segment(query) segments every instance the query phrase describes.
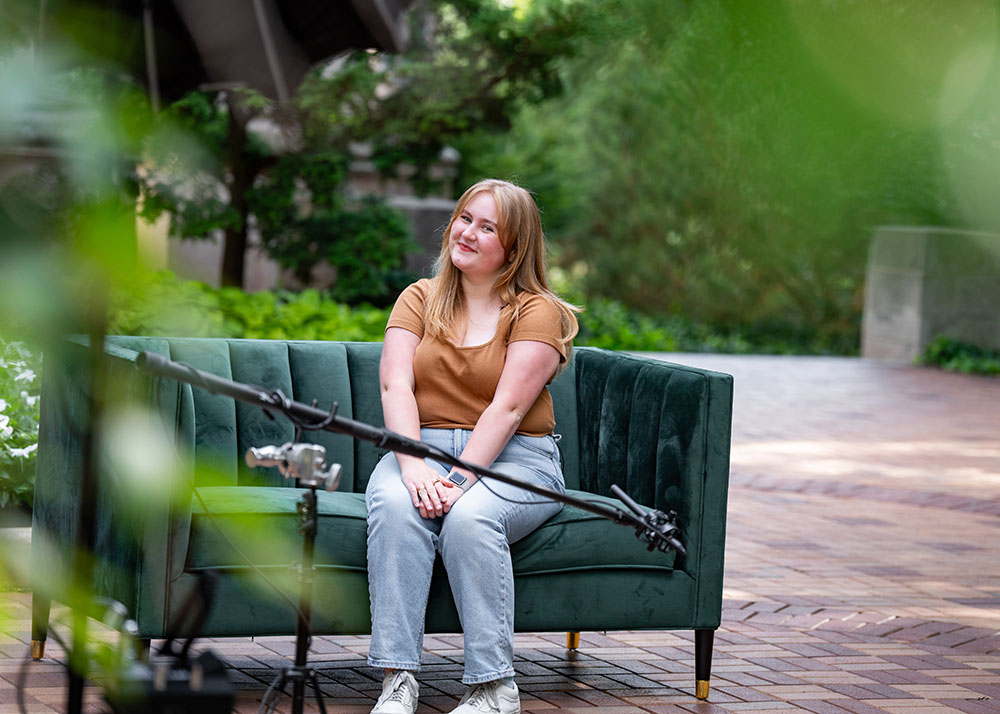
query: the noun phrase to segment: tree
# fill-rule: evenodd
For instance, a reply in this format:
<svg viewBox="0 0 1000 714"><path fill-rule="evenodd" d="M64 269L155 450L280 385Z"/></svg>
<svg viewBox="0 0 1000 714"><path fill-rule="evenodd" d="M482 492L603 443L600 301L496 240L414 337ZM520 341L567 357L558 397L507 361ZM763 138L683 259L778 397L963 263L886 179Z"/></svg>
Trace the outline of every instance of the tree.
<svg viewBox="0 0 1000 714"><path fill-rule="evenodd" d="M857 341L867 243L872 225L894 222L953 223L956 208L942 179L935 87L941 70L908 67L909 76L879 56L923 58L918 29L940 31L932 53L948 58L960 55L964 44L996 26L986 15L925 3L836 0L819 6L806 0L775 4L738 0L615 0L590 7L577 54L564 68L565 94L522 110L493 157L482 157L483 170L504 175L516 171L538 191L562 262L587 293L611 297L654 314L679 314L721 326L804 333L838 349L850 349ZM872 59L863 68L849 62L853 52ZM863 103L854 88L867 80Z"/></svg>
<svg viewBox="0 0 1000 714"><path fill-rule="evenodd" d="M397 175L401 166L411 167L410 181L419 195L434 186L430 170L444 147L476 135L505 131L518 107L556 95L561 87L556 61L571 52L579 5L571 0L539 0L523 9L493 0L435 0L414 16L415 42L403 56L358 51L309 74L290 106L278 108L249 93L192 94L177 104L170 113L204 147L196 162L176 147L176 133L166 131L168 152L151 151L155 168L145 177L143 215L153 219L166 210L172 215L171 233L187 237L209 237L221 229L225 234L223 284L241 285L248 226L254 221L261 232L264 247L278 262L305 278L316 263L327 261L337 267L339 294L346 299L372 298L386 293L385 273L399 264L408 246L402 221L377 198L356 199L347 193L346 180L353 144L363 142L372 147L372 159L385 175ZM281 146L266 142L253 128L254 119L266 117L285 130Z"/></svg>

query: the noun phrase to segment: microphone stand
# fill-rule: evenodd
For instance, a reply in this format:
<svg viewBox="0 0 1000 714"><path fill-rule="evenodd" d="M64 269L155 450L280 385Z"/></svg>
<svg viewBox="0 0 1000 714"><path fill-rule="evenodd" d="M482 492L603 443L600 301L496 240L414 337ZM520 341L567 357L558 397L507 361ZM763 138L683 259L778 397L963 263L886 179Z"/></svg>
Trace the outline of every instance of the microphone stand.
<svg viewBox="0 0 1000 714"><path fill-rule="evenodd" d="M315 670L309 667L307 659L311 638L310 626L312 589L314 582L314 549L318 526L317 489L320 485L333 492L339 485L342 469L340 464L333 464L325 471L325 447L300 443L302 431L308 427L296 425L294 442L277 447L250 448L245 457L248 466L276 466L285 478L295 478L298 486L306 488L296 507L299 518L299 532L303 539L302 562L298 564L299 600L296 623L296 648L294 665L283 669L268 688L260 704L259 714L269 714L275 710L278 692L283 692L287 682L292 682L292 714L302 714L306 684L311 684L321 714L327 714Z"/></svg>
<svg viewBox="0 0 1000 714"><path fill-rule="evenodd" d="M138 369L152 375L166 377L256 406L270 412L275 411L286 416L298 425L309 424L308 428L344 434L372 443L379 447L423 459L427 458L471 471L479 476L493 479L606 518L616 523L634 527L638 538L650 550L686 552L685 547L677 537L676 513L644 510L615 485L611 489L628 507L629 511L584 500L530 483L484 467L467 463L445 451L386 429L379 428L336 414L336 403L330 412L289 399L279 390L268 391L258 387L237 382L204 372L184 363L176 362L155 353L144 351L139 353L135 363Z"/></svg>
<svg viewBox="0 0 1000 714"><path fill-rule="evenodd" d="M287 682L292 682L292 714L302 714L304 702L306 684L311 684L321 714L327 714L315 670L309 667L307 659L311 636L310 629L313 557L315 538L317 533L318 517L316 484L310 484L297 504L299 519L299 532L303 537L303 554L298 576L300 589L295 638L296 644L294 665L283 669L271 684L262 699L259 710L260 714L271 714L277 705L276 692L283 692Z"/></svg>

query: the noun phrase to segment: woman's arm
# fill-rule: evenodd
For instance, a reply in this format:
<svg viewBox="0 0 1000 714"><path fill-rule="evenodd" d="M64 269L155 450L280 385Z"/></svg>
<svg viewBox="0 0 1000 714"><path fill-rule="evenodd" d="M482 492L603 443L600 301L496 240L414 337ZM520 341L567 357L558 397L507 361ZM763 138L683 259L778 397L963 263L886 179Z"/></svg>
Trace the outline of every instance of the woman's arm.
<svg viewBox="0 0 1000 714"><path fill-rule="evenodd" d="M505 363L493 400L481 415L460 458L471 463L486 466L491 465L506 445L545 386L555 373L560 361L560 353L552 346L542 342L527 340L511 342L507 348ZM456 488L443 494L447 510L463 492ZM473 483L477 477L469 471L458 470Z"/></svg>
<svg viewBox="0 0 1000 714"><path fill-rule="evenodd" d="M387 429L416 440L420 438L419 414L414 394L413 358L421 337L403 328L391 327L386 330L380 365L380 383L384 422ZM441 477L420 458L396 453L401 473L414 505L424 518L439 516L445 511L435 484ZM424 486L424 493L418 490Z"/></svg>

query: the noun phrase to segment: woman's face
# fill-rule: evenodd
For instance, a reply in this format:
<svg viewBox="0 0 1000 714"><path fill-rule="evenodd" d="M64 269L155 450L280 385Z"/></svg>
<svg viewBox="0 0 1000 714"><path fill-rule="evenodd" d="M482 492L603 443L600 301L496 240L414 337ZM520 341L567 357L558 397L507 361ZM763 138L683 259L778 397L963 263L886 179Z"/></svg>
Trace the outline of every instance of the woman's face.
<svg viewBox="0 0 1000 714"><path fill-rule="evenodd" d="M504 270L508 261L506 251L498 235L496 202L489 192L480 192L473 197L452 224L449 236L450 257L453 265L468 278L475 280L496 280Z"/></svg>

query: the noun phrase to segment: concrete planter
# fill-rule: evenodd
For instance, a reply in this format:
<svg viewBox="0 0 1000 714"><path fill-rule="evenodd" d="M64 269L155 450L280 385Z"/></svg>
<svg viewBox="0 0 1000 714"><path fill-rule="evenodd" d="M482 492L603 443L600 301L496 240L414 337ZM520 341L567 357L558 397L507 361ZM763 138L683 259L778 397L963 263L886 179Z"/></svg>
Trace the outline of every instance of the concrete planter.
<svg viewBox="0 0 1000 714"><path fill-rule="evenodd" d="M987 348L1000 349L1000 235L933 227L909 227L887 226L876 228L872 239L867 270L861 346L862 357L912 362L936 336L942 335Z"/></svg>

